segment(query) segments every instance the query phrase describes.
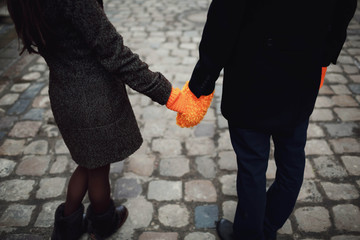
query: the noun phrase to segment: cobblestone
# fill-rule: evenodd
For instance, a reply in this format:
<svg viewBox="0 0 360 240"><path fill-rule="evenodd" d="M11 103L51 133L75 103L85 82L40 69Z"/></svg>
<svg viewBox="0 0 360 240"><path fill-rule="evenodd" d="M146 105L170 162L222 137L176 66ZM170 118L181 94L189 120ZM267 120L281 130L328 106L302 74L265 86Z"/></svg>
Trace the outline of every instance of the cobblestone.
<svg viewBox="0 0 360 240"><path fill-rule="evenodd" d="M174 204L169 204L159 208L159 221L166 226L168 226L178 228L183 227L189 224L189 213L186 207L181 206Z"/></svg>
<svg viewBox="0 0 360 240"><path fill-rule="evenodd" d="M16 123L11 131L10 130L9 136L19 138L34 137L37 133L41 125L41 122L26 121L22 121L17 123Z"/></svg>
<svg viewBox="0 0 360 240"><path fill-rule="evenodd" d="M329 155L333 154L333 153L330 148L328 143L324 140L318 140L312 139L314 140L308 140L305 149L306 154L311 155Z"/></svg>
<svg viewBox="0 0 360 240"><path fill-rule="evenodd" d="M140 235L139 240L178 240L178 233L169 233L151 232L145 232Z"/></svg>
<svg viewBox="0 0 360 240"><path fill-rule="evenodd" d="M152 204L148 201L147 201L142 197L137 197L139 198L129 199L125 204L125 205L129 211L129 217L128 222L129 220L133 228L144 228L148 227L153 218L154 209Z"/></svg>
<svg viewBox="0 0 360 240"><path fill-rule="evenodd" d="M360 176L360 157L354 156L342 156L341 158L343 163L344 163L346 169L349 173L351 175Z"/></svg>
<svg viewBox="0 0 360 240"><path fill-rule="evenodd" d="M216 205L207 205L203 206L199 206L195 208L195 226L197 229L206 228L213 228L215 227L215 223L218 219L218 206Z"/></svg>
<svg viewBox="0 0 360 240"><path fill-rule="evenodd" d="M227 202L223 202L222 206L223 214L223 218L227 219L233 222L234 220L236 210L237 202L235 201L225 201Z"/></svg>
<svg viewBox="0 0 360 240"><path fill-rule="evenodd" d="M360 228L360 212L358 207L354 205L350 204L341 204L343 205L338 205L334 207L333 206L334 219L336 228L340 230L355 231L359 232Z"/></svg>
<svg viewBox="0 0 360 240"><path fill-rule="evenodd" d="M360 238L359 236L341 235L343 236L336 236L331 238L331 240L359 240Z"/></svg>
<svg viewBox="0 0 360 240"><path fill-rule="evenodd" d="M53 223L54 215L56 209L58 205L59 205L63 202L61 201L53 201L55 202L51 202L45 203L42 207L42 209L34 225L36 227L51 227Z"/></svg>
<svg viewBox="0 0 360 240"><path fill-rule="evenodd" d="M328 198L332 200L348 200L355 199L359 198L359 195L357 191L356 187L350 184L336 184L329 182L323 182L321 184Z"/></svg>
<svg viewBox="0 0 360 240"><path fill-rule="evenodd" d="M342 85L332 85L330 86L331 88L334 92L334 93L339 94L351 94L351 93L347 87L348 86Z"/></svg>
<svg viewBox="0 0 360 240"><path fill-rule="evenodd" d="M158 201L162 201L179 200L182 198L182 182L180 181L172 181L156 180L158 181L153 181L149 183L148 195L148 199L153 199Z"/></svg>
<svg viewBox="0 0 360 240"><path fill-rule="evenodd" d="M40 184L39 182L40 187L36 194L36 198L41 199L52 198L60 196L63 192L65 187L66 179L67 178L56 177L54 178L45 178L41 179Z"/></svg>
<svg viewBox="0 0 360 240"><path fill-rule="evenodd" d="M352 138L343 138L339 139L329 140L336 154L337 153L341 154L346 153L355 153L360 151L360 145L358 141L356 139Z"/></svg>
<svg viewBox="0 0 360 240"><path fill-rule="evenodd" d="M154 170L154 167L155 157L151 155L147 155L143 154L142 155L138 154L134 156L131 156L129 159L129 163L128 167L129 171L133 172L141 176L151 176Z"/></svg>
<svg viewBox="0 0 360 240"><path fill-rule="evenodd" d="M30 154L37 155L46 155L48 151L48 142L45 140L39 140L37 141L31 142L30 144L26 146L23 153L26 155L32 155Z"/></svg>
<svg viewBox="0 0 360 240"><path fill-rule="evenodd" d="M152 148L155 152L159 152L161 155L171 157L176 157L182 154L182 149L180 141L173 139L155 139L152 144Z"/></svg>
<svg viewBox="0 0 360 240"><path fill-rule="evenodd" d="M330 178L340 178L348 176L346 171L340 164L337 160L335 160L331 157L319 157L314 159L314 162L316 170L319 175L323 177Z"/></svg>
<svg viewBox="0 0 360 240"><path fill-rule="evenodd" d="M331 225L329 212L323 207L307 207L303 208L300 208L296 210L294 214L298 223L299 223L299 229L303 231L314 232L324 232L329 229Z"/></svg>
<svg viewBox="0 0 360 240"><path fill-rule="evenodd" d="M325 135L324 132L321 127L315 124L309 124L308 131L308 138L319 138L324 136Z"/></svg>
<svg viewBox="0 0 360 240"><path fill-rule="evenodd" d="M356 132L354 132L357 127L358 127L357 124L353 123L338 123L334 124L326 124L324 125L328 133L332 136L337 137L342 137L351 136Z"/></svg>
<svg viewBox="0 0 360 240"><path fill-rule="evenodd" d="M197 233L190 233L186 236L184 240L214 240L216 239L215 236L209 233L195 232Z"/></svg>
<svg viewBox="0 0 360 240"><path fill-rule="evenodd" d="M314 109L314 110L310 118L310 120L315 121L330 121L334 120L334 116L333 112L329 109Z"/></svg>
<svg viewBox="0 0 360 240"><path fill-rule="evenodd" d="M13 204L8 207L2 215L2 216L0 220L0 226L15 227L21 227L26 226L30 223L31 215L36 206L32 205L25 205Z"/></svg>
<svg viewBox="0 0 360 240"><path fill-rule="evenodd" d="M117 180L116 179L114 190L114 198L117 199L121 199L134 198L140 196L140 195L142 192L142 186L137 179L131 178L121 178Z"/></svg>
<svg viewBox="0 0 360 240"><path fill-rule="evenodd" d="M217 195L216 190L211 181L205 180L194 180L185 183L185 201L207 202L216 202L217 198Z"/></svg>
<svg viewBox="0 0 360 240"><path fill-rule="evenodd" d="M299 194L298 199L299 202L322 202L323 199L321 195L316 186L315 182L311 180L305 180L303 183L302 187Z"/></svg>
<svg viewBox="0 0 360 240"><path fill-rule="evenodd" d="M19 98L19 94L7 94L1 98L0 101L0 106L8 105L12 105Z"/></svg>
<svg viewBox="0 0 360 240"><path fill-rule="evenodd" d="M338 116L339 116L341 120L345 122L350 121L360 121L360 109L356 108L335 108L334 110Z"/></svg>
<svg viewBox="0 0 360 240"><path fill-rule="evenodd" d="M0 182L0 200L3 200L11 202L22 200L26 200L30 197L30 193L33 189L35 182L34 180L25 180L15 179L13 180L9 180Z"/></svg>
<svg viewBox="0 0 360 240"><path fill-rule="evenodd" d="M236 175L234 174L230 175L225 175L223 176L219 179L222 185L222 193L226 195L235 196L237 196L236 189Z"/></svg>
<svg viewBox="0 0 360 240"><path fill-rule="evenodd" d="M128 92L144 141L140 149L126 160L112 164L110 169L111 193L117 205L123 204L129 209L129 217L121 229L108 240L124 239L129 240L218 240L214 224L221 216L233 221L236 207L236 185L237 162L230 140L227 120L221 114L223 73L216 83L215 98L202 123L193 128L181 128L176 125L176 113L129 88ZM44 59L36 55L17 55L18 48L14 25L0 21L0 240L37 240L50 239L55 208L66 198L66 184L76 167L56 125L51 109L48 91L49 70ZM360 4L356 16L351 22L346 43L337 64L329 66L324 85L321 89L309 124L304 181L294 211L278 233L278 239L321 240L360 240L360 226L359 194L360 186L360 95L360 35ZM190 1L140 0L135 1L127 0L120 1L104 0L106 13L123 38L126 45L148 63L151 70L162 72L174 86L181 88L190 77L199 54L198 49L207 12L211 0ZM267 173L267 187L273 182L276 172L276 166L273 155L274 147L272 143ZM1 45L7 30L12 32L12 37L6 45ZM84 201L85 207L90 203L87 196ZM80 239L87 240L87 233Z"/></svg>
<svg viewBox="0 0 360 240"><path fill-rule="evenodd" d="M0 161L0 177L5 177L10 175L13 171L15 167L16 163L14 161L6 159L1 158Z"/></svg>
<svg viewBox="0 0 360 240"><path fill-rule="evenodd" d="M219 155L219 160L218 162L220 169L227 170L237 170L237 166L236 155L234 152L235 151L227 151L223 152L220 152Z"/></svg>
<svg viewBox="0 0 360 240"><path fill-rule="evenodd" d="M50 171L51 174L62 173L66 170L66 167L68 163L68 158L65 156L58 156L55 161L52 165Z"/></svg>
<svg viewBox="0 0 360 240"><path fill-rule="evenodd" d="M49 163L50 161L50 157L48 156L27 156L19 163L16 170L16 174L21 175L37 176L41 176L45 174L45 172L48 168Z"/></svg>
<svg viewBox="0 0 360 240"><path fill-rule="evenodd" d="M195 161L197 168L198 172L205 178L211 178L209 179L215 178L216 174L216 169L217 171L216 165L212 159L206 156L202 156L200 157L196 157Z"/></svg>
<svg viewBox="0 0 360 240"><path fill-rule="evenodd" d="M189 159L183 158L171 158L167 159L162 159L160 162L160 174L164 176L167 176L180 177L189 172L190 171L189 164Z"/></svg>

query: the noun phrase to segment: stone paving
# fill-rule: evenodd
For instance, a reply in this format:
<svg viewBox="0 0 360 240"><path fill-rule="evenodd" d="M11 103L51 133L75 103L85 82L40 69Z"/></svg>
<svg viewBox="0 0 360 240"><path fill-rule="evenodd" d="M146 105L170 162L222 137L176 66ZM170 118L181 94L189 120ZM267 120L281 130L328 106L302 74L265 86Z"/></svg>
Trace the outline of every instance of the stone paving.
<svg viewBox="0 0 360 240"><path fill-rule="evenodd" d="M109 239L170 240L182 239L189 240L209 240L218 239L213 222L222 217L233 220L236 203L235 179L237 166L230 142L227 124L220 112L221 78L217 82L214 101L203 122L192 129L181 129L175 123L176 113L172 112L130 89L129 94L144 140L142 147L133 155L124 161L112 165L111 170L112 195L117 204L125 204L131 213L123 228ZM43 58L27 55L20 57L16 54L17 45L12 24L2 21L0 30L0 239L11 240L32 240L49 239L52 228L54 210L65 198L66 185L75 166L54 122L48 96L48 70ZM304 183L295 210L279 233L279 239L326 240L360 240L360 234L360 67L360 9L351 23L347 41L336 66L331 66L326 77L325 86L321 89L310 124L306 149L307 163ZM181 87L189 78L198 57L197 49L210 0L189 1L159 0L105 0L105 8L108 16L125 39L125 43L156 71L161 71L177 87ZM274 178L276 167L271 153L267 175L269 186Z"/></svg>

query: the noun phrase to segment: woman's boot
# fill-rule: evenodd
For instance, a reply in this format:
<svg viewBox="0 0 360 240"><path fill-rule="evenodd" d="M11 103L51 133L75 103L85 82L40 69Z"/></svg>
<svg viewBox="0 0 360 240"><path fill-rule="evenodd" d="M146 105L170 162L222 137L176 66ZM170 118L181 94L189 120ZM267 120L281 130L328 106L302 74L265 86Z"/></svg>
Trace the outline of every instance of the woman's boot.
<svg viewBox="0 0 360 240"><path fill-rule="evenodd" d="M55 214L55 221L53 231L51 238L51 240L78 240L86 230L83 219L84 207L81 203L81 205L78 210L77 210L73 213L70 215L65 217L63 216L65 205L63 202L62 204L57 207Z"/></svg>
<svg viewBox="0 0 360 240"><path fill-rule="evenodd" d="M89 234L89 238L93 240L97 240L104 239L110 236L114 233L123 225L126 220L128 216L128 211L125 206L120 205L120 206L116 208L112 199L110 205L107 211L101 214L94 213L91 204L88 208L86 214L87 230Z"/></svg>

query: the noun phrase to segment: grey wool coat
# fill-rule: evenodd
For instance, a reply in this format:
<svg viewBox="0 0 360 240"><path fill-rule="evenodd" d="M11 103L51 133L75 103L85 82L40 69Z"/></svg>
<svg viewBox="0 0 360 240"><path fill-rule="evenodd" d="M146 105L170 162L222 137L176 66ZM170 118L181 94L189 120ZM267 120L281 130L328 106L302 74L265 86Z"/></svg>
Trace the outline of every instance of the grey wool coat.
<svg viewBox="0 0 360 240"><path fill-rule="evenodd" d="M142 138L125 89L125 84L162 105L166 104L171 92L172 85L159 73L150 71L147 65L139 59L139 57L123 44L123 40L106 16L100 3L95 0L46 0L45 17L54 37L45 47L39 49L40 54L44 57L49 67L50 74L49 91L51 106L56 122L74 161L81 166L88 168L97 168L126 158L139 148L142 142Z"/></svg>

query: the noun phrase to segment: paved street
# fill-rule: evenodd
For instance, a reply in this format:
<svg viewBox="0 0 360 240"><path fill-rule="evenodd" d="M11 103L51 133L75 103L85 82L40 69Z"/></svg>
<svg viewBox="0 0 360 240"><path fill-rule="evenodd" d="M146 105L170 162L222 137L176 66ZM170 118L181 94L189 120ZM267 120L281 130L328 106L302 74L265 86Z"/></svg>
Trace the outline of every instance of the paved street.
<svg viewBox="0 0 360 240"><path fill-rule="evenodd" d="M124 227L109 239L164 240L212 240L219 239L214 228L214 222L222 217L233 220L236 204L236 194L235 183L237 166L230 142L227 123L220 113L222 78L217 81L215 97L211 107L201 124L191 129L182 129L175 124L175 113L130 89L129 94L144 140L142 147L133 155L124 161L111 165L112 196L117 204L123 204L129 209L130 215ZM14 26L1 16L0 29L0 240L37 240L48 239L51 233L55 208L65 200L66 185L75 166L54 121L48 97L48 69L43 59L36 55L18 57ZM337 65L329 67L324 86L320 92L310 124L306 149L307 159L305 179L295 210L279 233L279 240L299 239L304 240L360 240L360 32L360 7L349 27L349 35ZM104 0L106 13L124 39L125 43L156 71L160 71L177 87L181 88L188 79L198 58L197 50L210 0ZM272 150L267 175L269 186L274 179L276 168ZM88 204L88 198L83 203Z"/></svg>

